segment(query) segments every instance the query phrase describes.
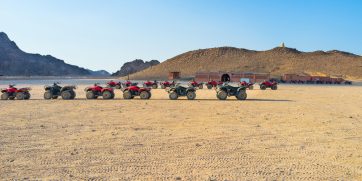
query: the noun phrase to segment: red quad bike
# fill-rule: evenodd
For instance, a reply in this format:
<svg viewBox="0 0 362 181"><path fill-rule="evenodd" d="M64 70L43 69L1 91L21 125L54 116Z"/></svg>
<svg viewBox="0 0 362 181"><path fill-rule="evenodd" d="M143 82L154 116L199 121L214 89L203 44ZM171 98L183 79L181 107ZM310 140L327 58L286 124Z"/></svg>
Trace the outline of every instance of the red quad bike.
<svg viewBox="0 0 362 181"><path fill-rule="evenodd" d="M200 89L203 89L203 83L199 83L193 80L194 81L189 82L188 86L191 87L196 88L196 87Z"/></svg>
<svg viewBox="0 0 362 181"><path fill-rule="evenodd" d="M132 83L132 82L128 80L129 81L127 81L122 84L124 86L122 87L136 86L137 86L138 83Z"/></svg>
<svg viewBox="0 0 362 181"><path fill-rule="evenodd" d="M162 89L164 89L168 87L172 87L176 85L174 81L170 82L169 81L165 81L160 83Z"/></svg>
<svg viewBox="0 0 362 181"><path fill-rule="evenodd" d="M31 96L29 92L32 89L30 88L22 88L18 89L15 87L14 86L16 85L9 85L9 87L1 90L2 95L1 96L1 100L6 100L11 99L9 100L14 100L15 98L19 100L26 100L30 99Z"/></svg>
<svg viewBox="0 0 362 181"><path fill-rule="evenodd" d="M122 83L120 82L116 82L112 80L106 83L108 88L121 89L122 85Z"/></svg>
<svg viewBox="0 0 362 181"><path fill-rule="evenodd" d="M243 86L249 89L249 90L253 90L254 86L254 83L249 82L249 83L245 81L243 81L239 83L239 86Z"/></svg>
<svg viewBox="0 0 362 181"><path fill-rule="evenodd" d="M128 87L123 89L123 98L126 99L132 99L136 96L140 96L141 99L150 99L151 97L151 89L149 88L141 88L137 86L130 86Z"/></svg>
<svg viewBox="0 0 362 181"><path fill-rule="evenodd" d="M99 97L97 96L102 96L104 100L105 99L113 99L115 96L113 88L104 88L98 85L100 84L97 83L90 87L85 88L86 96L87 99L96 99Z"/></svg>
<svg viewBox="0 0 362 181"><path fill-rule="evenodd" d="M158 87L158 83L156 80L152 82L150 81L148 81L143 83L143 87L147 87L148 88L152 87L153 89L157 89Z"/></svg>
<svg viewBox="0 0 362 181"><path fill-rule="evenodd" d="M223 85L223 82L220 81L218 82L214 80L207 82L206 85L208 89L216 88L218 86Z"/></svg>
<svg viewBox="0 0 362 181"><path fill-rule="evenodd" d="M278 83L274 81L265 81L260 84L260 89L262 90L266 90L267 88L271 88L273 90L277 90L278 87L277 86Z"/></svg>

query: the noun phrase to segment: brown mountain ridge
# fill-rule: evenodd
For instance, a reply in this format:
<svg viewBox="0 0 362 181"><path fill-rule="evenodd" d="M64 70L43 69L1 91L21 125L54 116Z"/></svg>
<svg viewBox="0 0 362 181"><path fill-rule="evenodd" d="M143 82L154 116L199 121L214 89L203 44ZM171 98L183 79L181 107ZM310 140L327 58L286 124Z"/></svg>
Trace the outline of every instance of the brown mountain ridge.
<svg viewBox="0 0 362 181"><path fill-rule="evenodd" d="M136 73L130 75L130 79L165 79L169 71L177 71L181 72L182 77L193 77L196 72L246 72L269 73L273 76L279 76L288 73L312 75L342 76L348 79L362 79L362 57L351 53L336 50L328 51L301 52L296 49L284 47L279 47L264 51L257 51L231 47L221 47L217 48L203 49L187 52L167 60L157 65Z"/></svg>

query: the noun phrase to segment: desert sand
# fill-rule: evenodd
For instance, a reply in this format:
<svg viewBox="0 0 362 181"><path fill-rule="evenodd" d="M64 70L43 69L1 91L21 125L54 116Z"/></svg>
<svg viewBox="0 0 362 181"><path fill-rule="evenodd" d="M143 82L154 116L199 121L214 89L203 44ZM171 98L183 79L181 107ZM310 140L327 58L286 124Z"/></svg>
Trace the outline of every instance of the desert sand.
<svg viewBox="0 0 362 181"><path fill-rule="evenodd" d="M116 90L116 100L86 100L82 85L77 90L77 100L68 101L60 100L42 100L43 85L32 85L32 100L24 101L0 101L0 180L22 179L105 180L279 180L362 180L362 86L299 86L281 85L277 91L248 90L248 101L238 101L234 98L230 98L226 101L217 101L214 90L197 90L197 100L191 101L183 99L176 101L168 100L168 95L163 89L153 90L152 100L122 100L121 91Z"/></svg>

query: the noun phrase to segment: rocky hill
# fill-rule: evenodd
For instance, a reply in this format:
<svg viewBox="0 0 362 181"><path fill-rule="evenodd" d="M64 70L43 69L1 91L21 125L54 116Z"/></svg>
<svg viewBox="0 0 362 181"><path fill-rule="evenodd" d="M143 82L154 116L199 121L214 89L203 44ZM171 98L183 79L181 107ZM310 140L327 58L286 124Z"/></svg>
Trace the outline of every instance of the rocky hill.
<svg viewBox="0 0 362 181"><path fill-rule="evenodd" d="M167 60L160 64L131 75L130 78L135 79L162 79L166 78L169 71L180 71L183 77L193 77L195 73L200 71L207 72L211 71L214 72L224 71L229 72L247 72L270 73L275 76L279 76L286 73L290 73L314 75L325 75L338 76L343 75L347 78L352 79L362 79L362 57L354 54L335 50L326 52L322 51L308 52L302 52L292 48L280 47L265 51L257 51L228 47L218 48L204 49L187 52Z"/></svg>
<svg viewBox="0 0 362 181"><path fill-rule="evenodd" d="M121 68L121 69L113 74L111 75L114 76L126 76L130 74L135 73L148 68L159 64L160 62L156 60L152 60L148 62L140 59L137 59L130 62L125 63Z"/></svg>
<svg viewBox="0 0 362 181"><path fill-rule="evenodd" d="M0 32L0 75L11 76L102 76L109 73L104 71L96 72L89 70L73 65L68 64L61 60L56 58L49 55L43 56L43 55L27 53L23 51L17 46L15 42L11 41L5 33Z"/></svg>

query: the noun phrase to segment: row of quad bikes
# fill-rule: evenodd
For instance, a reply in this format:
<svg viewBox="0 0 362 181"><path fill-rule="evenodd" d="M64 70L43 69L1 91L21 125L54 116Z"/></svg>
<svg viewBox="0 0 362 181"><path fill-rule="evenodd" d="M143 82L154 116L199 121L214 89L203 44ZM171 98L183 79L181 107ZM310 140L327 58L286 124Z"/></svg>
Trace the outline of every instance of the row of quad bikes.
<svg viewBox="0 0 362 181"><path fill-rule="evenodd" d="M149 81L144 83L144 87L140 87L135 83L128 81L124 83L109 81L106 87L102 87L97 83L92 86L85 88L86 96L87 99L96 99L101 96L104 99L113 99L115 96L114 89L122 89L124 99L132 99L138 95L141 99L150 99L152 95L151 92L151 88L157 88L158 84L156 81L152 82ZM211 81L206 83L207 89L215 88L217 98L221 100L226 100L227 97L234 96L239 100L244 100L247 98L246 89L253 89L253 84L242 82L236 87L227 84L222 82ZM203 84L193 81L189 83L188 87L181 86L181 85L174 82L166 82L161 82L161 88L166 89L171 100L175 100L181 97L186 96L190 100L194 100L196 97L196 89L202 89ZM70 100L76 97L75 89L78 87L74 86L60 86L60 83L54 83L53 85L44 87L44 99L56 99L60 97L65 100ZM4 100L11 99L9 100L17 99L21 100L30 99L30 88L17 88L13 85L9 85L9 87L5 89L1 89L2 94L0 99ZM273 90L277 90L277 83L275 82L266 81L260 84L260 89L264 90L269 87Z"/></svg>

